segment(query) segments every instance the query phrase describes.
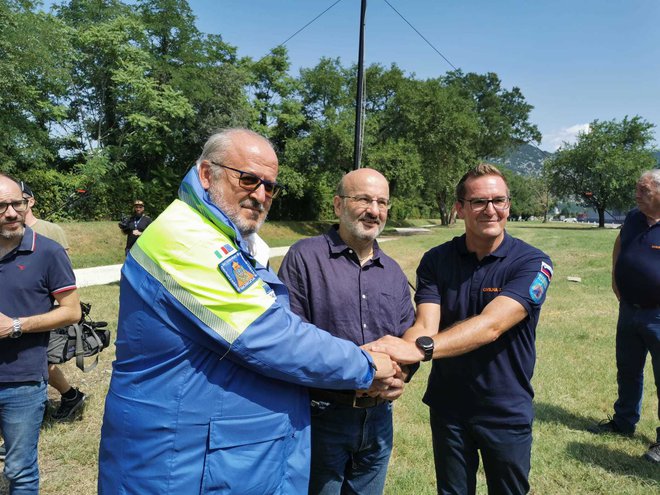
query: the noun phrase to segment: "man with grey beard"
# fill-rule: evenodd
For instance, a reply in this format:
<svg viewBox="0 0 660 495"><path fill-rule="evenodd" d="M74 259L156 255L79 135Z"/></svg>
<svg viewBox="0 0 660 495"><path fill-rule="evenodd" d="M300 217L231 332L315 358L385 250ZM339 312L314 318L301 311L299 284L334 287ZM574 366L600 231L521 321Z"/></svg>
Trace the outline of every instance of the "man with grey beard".
<svg viewBox="0 0 660 495"><path fill-rule="evenodd" d="M282 186L276 182L279 162L270 141L247 129L228 129L209 138L196 165L185 176L179 190L179 197L149 226L129 252L122 273L115 362L104 415L99 456L99 494L125 493L171 495L210 493L252 495L305 493L309 476L309 386L337 389L368 389L377 381L382 389L393 384L395 371L388 355L369 352L302 321L290 311L286 287L267 266L268 256L256 235Z"/></svg>
<svg viewBox="0 0 660 495"><path fill-rule="evenodd" d="M333 226L323 235L299 241L289 250L278 273L289 289L292 310L304 320L328 331L335 336L362 346L387 334L401 336L415 319L407 280L398 264L379 249L376 238L384 228L390 206L389 186L385 177L374 169L363 168L346 174L341 180L333 200L339 223ZM314 388L310 390L312 422L312 453L309 495L334 495L347 494L378 495L383 493L387 469L393 441L392 402L403 393L402 375L398 375L397 381L380 391L331 390Z"/></svg>
<svg viewBox="0 0 660 495"><path fill-rule="evenodd" d="M24 198L19 184L10 177L0 174L0 285L2 289L0 300L0 427L5 441L6 453L4 472L10 483L10 493L35 494L39 493L39 470L37 460L39 434L47 398L46 385L48 378L46 354L50 330L77 322L81 315L73 270L64 248L56 242L37 234L25 225L25 214L28 208L28 200Z"/></svg>

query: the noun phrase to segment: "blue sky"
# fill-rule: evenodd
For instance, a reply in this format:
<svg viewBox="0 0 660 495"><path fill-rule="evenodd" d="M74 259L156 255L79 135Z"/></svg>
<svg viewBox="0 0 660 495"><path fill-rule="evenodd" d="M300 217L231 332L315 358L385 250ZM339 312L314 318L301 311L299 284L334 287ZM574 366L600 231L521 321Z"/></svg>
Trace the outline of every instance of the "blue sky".
<svg viewBox="0 0 660 495"><path fill-rule="evenodd" d="M528 102L535 107L530 119L543 133L542 149L553 151L564 141L571 142L577 132L595 119L607 120L637 115L660 127L660 0L388 0L391 4L455 66L466 72L496 72L506 88L519 87ZM222 35L225 41L237 47L239 55L261 58L337 0L190 0L200 31ZM421 78L439 77L452 68L405 23L384 0L368 0L366 22L365 63L396 64L406 72ZM313 67L321 57L340 57L343 66L357 61L360 0L342 0L286 44L292 64L292 74L297 75L300 67ZM660 148L660 129L655 128L656 146Z"/></svg>

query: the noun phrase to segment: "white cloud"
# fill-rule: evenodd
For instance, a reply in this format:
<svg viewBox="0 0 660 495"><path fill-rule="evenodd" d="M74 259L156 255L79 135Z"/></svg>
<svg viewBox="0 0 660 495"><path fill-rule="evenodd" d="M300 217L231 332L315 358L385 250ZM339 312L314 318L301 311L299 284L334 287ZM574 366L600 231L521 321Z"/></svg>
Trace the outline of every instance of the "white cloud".
<svg viewBox="0 0 660 495"><path fill-rule="evenodd" d="M574 144L579 133L584 133L589 132L589 124L577 124L570 127L551 132L545 135L543 139L542 147L553 152L557 150L562 145L565 143Z"/></svg>

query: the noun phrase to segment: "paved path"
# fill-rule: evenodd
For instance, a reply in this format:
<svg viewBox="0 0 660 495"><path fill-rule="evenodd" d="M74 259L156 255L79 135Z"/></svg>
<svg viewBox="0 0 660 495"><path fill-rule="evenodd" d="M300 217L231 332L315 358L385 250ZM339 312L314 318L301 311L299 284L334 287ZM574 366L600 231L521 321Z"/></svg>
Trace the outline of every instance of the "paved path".
<svg viewBox="0 0 660 495"><path fill-rule="evenodd" d="M119 281L122 264L111 265L78 269L74 270L78 288L96 285L103 285L113 283ZM270 252L272 257L284 256L289 248L288 246L282 247L271 248Z"/></svg>
<svg viewBox="0 0 660 495"><path fill-rule="evenodd" d="M104 285L119 281L122 264L103 266L79 269L74 270L78 289L79 288L96 285Z"/></svg>
<svg viewBox="0 0 660 495"><path fill-rule="evenodd" d="M74 270L78 288L99 285L104 285L120 281L120 275L122 264L112 265L95 267L78 269ZM289 249L289 246L270 248L270 257L276 257L284 256ZM392 240L392 238L382 238L377 240L380 243Z"/></svg>

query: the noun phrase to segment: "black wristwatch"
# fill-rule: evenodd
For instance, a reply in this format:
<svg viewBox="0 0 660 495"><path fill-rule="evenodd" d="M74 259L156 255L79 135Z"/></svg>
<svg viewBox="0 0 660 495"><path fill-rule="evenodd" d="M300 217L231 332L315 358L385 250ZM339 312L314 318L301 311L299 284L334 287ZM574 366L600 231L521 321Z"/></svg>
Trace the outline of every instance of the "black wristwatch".
<svg viewBox="0 0 660 495"><path fill-rule="evenodd" d="M424 357L421 361L428 361L433 358L434 346L434 342L432 338L427 336L421 336L416 339L415 343L419 349L421 349L424 353Z"/></svg>
<svg viewBox="0 0 660 495"><path fill-rule="evenodd" d="M13 326L12 330L9 335L10 338L19 338L22 334L22 326L20 321L18 318L14 318L13 321Z"/></svg>

